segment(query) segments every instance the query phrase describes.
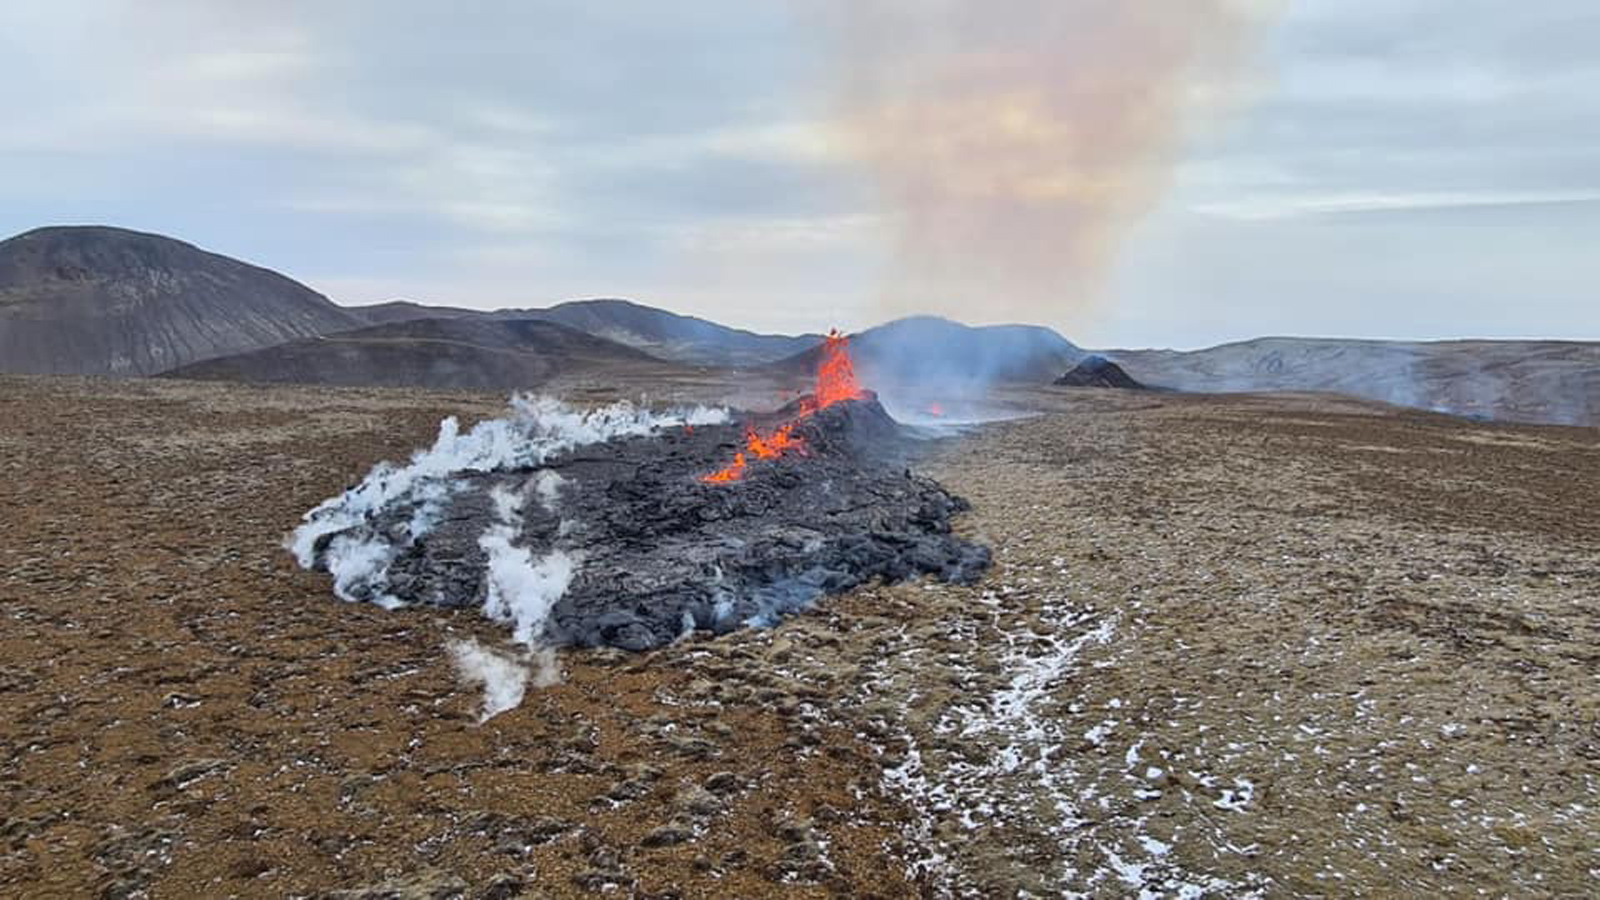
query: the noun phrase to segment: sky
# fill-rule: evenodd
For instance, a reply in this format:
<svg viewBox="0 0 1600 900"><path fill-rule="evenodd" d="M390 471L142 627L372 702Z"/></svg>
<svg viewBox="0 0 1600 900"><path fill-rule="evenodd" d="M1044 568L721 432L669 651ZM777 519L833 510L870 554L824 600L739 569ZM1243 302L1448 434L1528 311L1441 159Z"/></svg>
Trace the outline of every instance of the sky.
<svg viewBox="0 0 1600 900"><path fill-rule="evenodd" d="M11 122L0 135L0 233L53 224L110 224L162 233L283 272L347 304L403 299L471 307L540 306L576 297L619 296L756 330L794 332L863 327L915 310L981 323L1029 320L1091 347L1199 346L1269 334L1412 338L1505 337L1600 339L1600 253L1600 5L1588 0L989 0L720 0L484 3L57 0L0 7L0 102Z"/></svg>

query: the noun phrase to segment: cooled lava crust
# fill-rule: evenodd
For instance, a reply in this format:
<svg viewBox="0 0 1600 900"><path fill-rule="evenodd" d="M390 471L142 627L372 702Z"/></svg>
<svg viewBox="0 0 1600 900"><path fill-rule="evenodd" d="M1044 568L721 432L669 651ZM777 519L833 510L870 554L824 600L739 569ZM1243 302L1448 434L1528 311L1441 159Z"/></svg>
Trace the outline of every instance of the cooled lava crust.
<svg viewBox="0 0 1600 900"><path fill-rule="evenodd" d="M690 630L725 632L742 626L770 624L828 594L840 593L876 579L893 582L924 575L959 584L976 580L990 564L989 549L954 536L950 519L968 504L904 465L907 437L871 394L808 414L793 429L804 446L775 460L753 459L740 479L720 484L702 481L743 447L747 427L763 428L769 421L675 429L580 447L536 469L461 474L438 525L395 558L387 570L387 593L411 604L480 608L486 599L488 558L478 541L494 518L493 491L532 492L543 468L564 478L558 501L548 507L528 501L515 543L537 556L559 548L577 560L578 572L548 619L545 638L555 645L602 646L645 651L671 642ZM415 508L400 504L354 530L359 538L402 530ZM785 421L792 409L773 414L769 422Z"/></svg>

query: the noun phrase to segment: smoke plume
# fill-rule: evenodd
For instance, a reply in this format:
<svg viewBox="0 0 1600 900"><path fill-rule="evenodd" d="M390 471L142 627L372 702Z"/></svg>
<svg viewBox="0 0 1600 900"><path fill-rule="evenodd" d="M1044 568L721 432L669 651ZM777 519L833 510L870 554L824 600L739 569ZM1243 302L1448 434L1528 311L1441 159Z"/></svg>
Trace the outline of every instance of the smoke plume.
<svg viewBox="0 0 1600 900"><path fill-rule="evenodd" d="M841 141L871 172L895 231L896 254L880 294L888 315L933 311L970 322L1029 321L1072 325L1085 311L1125 229L1157 200L1169 177L1185 127L1226 100L1245 40L1272 0L852 0L832 12L844 38L841 63L846 75Z"/></svg>

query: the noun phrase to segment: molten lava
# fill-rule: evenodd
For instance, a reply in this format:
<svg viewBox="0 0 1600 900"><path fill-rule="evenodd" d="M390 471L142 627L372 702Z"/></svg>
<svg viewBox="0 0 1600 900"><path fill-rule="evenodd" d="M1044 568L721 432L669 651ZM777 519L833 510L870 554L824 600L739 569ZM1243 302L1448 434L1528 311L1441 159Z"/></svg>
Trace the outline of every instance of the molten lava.
<svg viewBox="0 0 1600 900"><path fill-rule="evenodd" d="M751 457L768 460L778 459L790 450L804 452L804 438L793 433L800 421L821 410L840 402L862 398L866 395L857 382L848 348L849 338L833 329L826 338L822 349L813 396L801 400L799 416L765 436L751 428L746 431L746 452L737 453L733 462L726 468L702 477L702 481L708 483L726 483L741 480Z"/></svg>
<svg viewBox="0 0 1600 900"><path fill-rule="evenodd" d="M745 454L741 452L736 454L734 462L724 469L702 477L702 481L708 483L725 483L739 480L743 476L747 463Z"/></svg>
<svg viewBox="0 0 1600 900"><path fill-rule="evenodd" d="M808 407L808 413L823 409L842 401L859 399L864 396L855 375L848 347L850 339L833 329L825 340L818 369L816 389Z"/></svg>
<svg viewBox="0 0 1600 900"><path fill-rule="evenodd" d="M792 433L797 423L792 422L785 425L766 437L761 436L753 429L747 430L747 447L759 459L777 459L787 450L804 448L804 439Z"/></svg>

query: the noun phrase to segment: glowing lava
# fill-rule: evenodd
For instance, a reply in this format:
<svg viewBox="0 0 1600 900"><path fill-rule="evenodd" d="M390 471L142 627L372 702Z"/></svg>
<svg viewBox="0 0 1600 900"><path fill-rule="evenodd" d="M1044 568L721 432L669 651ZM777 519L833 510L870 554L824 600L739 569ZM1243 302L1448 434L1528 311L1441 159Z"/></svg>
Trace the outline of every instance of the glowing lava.
<svg viewBox="0 0 1600 900"><path fill-rule="evenodd" d="M803 438L793 433L800 421L821 410L841 402L862 398L866 395L857 382L848 348L849 338L833 330L828 335L822 348L813 396L801 400L799 416L764 436L751 427L746 433L746 452L737 453L733 462L726 468L702 477L702 481L708 483L726 483L741 480L751 457L768 460L778 459L790 450L804 452L805 443Z"/></svg>
<svg viewBox="0 0 1600 900"><path fill-rule="evenodd" d="M804 448L804 439L792 434L797 423L791 422L781 427L770 435L763 437L753 429L747 431L747 447L759 459L777 459L787 450Z"/></svg>
<svg viewBox="0 0 1600 900"><path fill-rule="evenodd" d="M806 414L829 407L839 402L863 398L864 394L856 378L848 348L850 339L834 330L825 339L819 364L814 395L806 405Z"/></svg>
<svg viewBox="0 0 1600 900"><path fill-rule="evenodd" d="M741 479L747 466L747 461L744 452L736 453L734 462L722 470L702 477L702 481L708 483L727 483Z"/></svg>

